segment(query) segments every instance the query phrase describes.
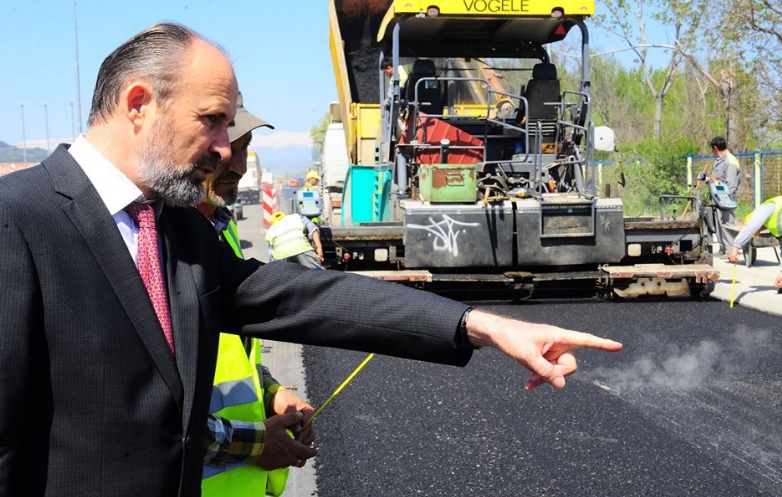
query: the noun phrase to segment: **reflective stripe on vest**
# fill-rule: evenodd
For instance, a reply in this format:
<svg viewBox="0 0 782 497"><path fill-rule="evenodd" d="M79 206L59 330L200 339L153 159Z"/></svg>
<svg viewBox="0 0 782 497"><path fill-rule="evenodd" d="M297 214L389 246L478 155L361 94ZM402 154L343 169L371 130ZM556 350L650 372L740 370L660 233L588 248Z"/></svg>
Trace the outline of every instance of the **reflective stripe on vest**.
<svg viewBox="0 0 782 497"><path fill-rule="evenodd" d="M262 345L260 339L253 339L249 358L241 338L237 335L220 333L217 362L210 406L210 413L240 421L259 422L266 419L263 402L264 394L261 372ZM207 497L225 496L248 497L257 497L264 494L279 495L284 491L289 469L283 468L269 472L257 466L244 464L222 467L203 466L202 496ZM224 239L233 249L237 257L243 258L236 223L232 220L222 234Z"/></svg>
<svg viewBox="0 0 782 497"><path fill-rule="evenodd" d="M223 232L223 237L224 239L234 251L238 258L243 258L243 254L241 248L240 239L238 233L238 229L234 220L232 218L228 224L226 228Z"/></svg>
<svg viewBox="0 0 782 497"><path fill-rule="evenodd" d="M300 216L296 214L292 214L286 216L278 221L268 229L266 239L273 244L272 253L274 259L279 260L298 255L314 249L304 234L306 230L305 226Z"/></svg>
<svg viewBox="0 0 782 497"><path fill-rule="evenodd" d="M774 213L765 221L764 225L774 237L779 237L782 232L782 196L778 196L765 201L763 204L775 203L776 207Z"/></svg>

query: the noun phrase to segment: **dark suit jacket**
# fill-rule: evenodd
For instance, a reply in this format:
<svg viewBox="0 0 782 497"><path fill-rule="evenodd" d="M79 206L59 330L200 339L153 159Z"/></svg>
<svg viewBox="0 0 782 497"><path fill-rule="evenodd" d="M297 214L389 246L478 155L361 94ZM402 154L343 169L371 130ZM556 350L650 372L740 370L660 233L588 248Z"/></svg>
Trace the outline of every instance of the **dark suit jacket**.
<svg viewBox="0 0 782 497"><path fill-rule="evenodd" d="M455 365L465 365L471 353L454 347L454 333L466 305L433 295L363 277L329 271L309 270L294 264L239 260L219 242L210 223L196 209L164 207L159 224L164 244L176 353L175 360L169 355L163 334L138 273L113 220L91 183L63 145L39 166L0 179L0 496L190 496L199 494L205 429L219 330L291 342L346 348Z"/></svg>

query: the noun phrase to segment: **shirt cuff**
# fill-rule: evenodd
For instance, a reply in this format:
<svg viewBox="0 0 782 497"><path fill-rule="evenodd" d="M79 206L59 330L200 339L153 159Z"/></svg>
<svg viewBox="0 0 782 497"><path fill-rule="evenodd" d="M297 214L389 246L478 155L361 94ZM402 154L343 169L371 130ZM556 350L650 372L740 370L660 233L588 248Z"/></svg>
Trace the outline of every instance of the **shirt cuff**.
<svg viewBox="0 0 782 497"><path fill-rule="evenodd" d="M208 432L204 464L215 467L223 467L243 463L254 464L262 453L265 445L265 425L261 422L255 423L230 420L217 416L211 415L208 420Z"/></svg>

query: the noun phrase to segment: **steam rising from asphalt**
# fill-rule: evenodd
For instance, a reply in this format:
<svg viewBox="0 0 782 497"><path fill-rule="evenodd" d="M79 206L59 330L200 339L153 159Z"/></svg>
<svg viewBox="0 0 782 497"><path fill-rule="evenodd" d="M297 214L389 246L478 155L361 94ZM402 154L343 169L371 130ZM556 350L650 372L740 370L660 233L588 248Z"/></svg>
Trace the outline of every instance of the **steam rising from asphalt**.
<svg viewBox="0 0 782 497"><path fill-rule="evenodd" d="M623 392L645 388L666 387L682 390L691 390L703 385L708 379L717 375L745 370L757 364L759 351L768 346L769 330L748 330L746 326L741 326L727 341L726 345L722 346L715 341L705 340L697 344L685 347L674 344L659 344L655 346L655 338L648 335L647 340L656 350L632 362L629 366L618 368L597 368L584 374L587 378L608 389Z"/></svg>

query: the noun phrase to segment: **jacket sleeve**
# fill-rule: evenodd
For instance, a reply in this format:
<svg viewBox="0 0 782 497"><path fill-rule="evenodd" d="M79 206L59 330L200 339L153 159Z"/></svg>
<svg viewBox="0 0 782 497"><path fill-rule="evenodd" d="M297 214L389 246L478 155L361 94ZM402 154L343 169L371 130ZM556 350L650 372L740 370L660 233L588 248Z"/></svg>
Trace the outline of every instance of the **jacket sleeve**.
<svg viewBox="0 0 782 497"><path fill-rule="evenodd" d="M776 209L776 204L772 203L762 205L753 211L751 219L749 221L741 230L733 240L733 246L741 248L748 243L755 233L762 229L766 221L773 213Z"/></svg>
<svg viewBox="0 0 782 497"><path fill-rule="evenodd" d="M263 401L265 410L268 418L273 412L273 407L272 402L274 395L280 390L285 389L272 375L270 371L267 367L262 365L260 379L264 392L264 397Z"/></svg>
<svg viewBox="0 0 782 497"><path fill-rule="evenodd" d="M469 306L431 293L367 277L330 270L325 271L306 268L297 264L278 261L261 266L256 260L243 261L224 259L222 274L232 278L221 287L227 290L224 297L223 331L288 342L348 349L453 365L466 365L472 352L456 346L455 335L462 315Z"/></svg>

